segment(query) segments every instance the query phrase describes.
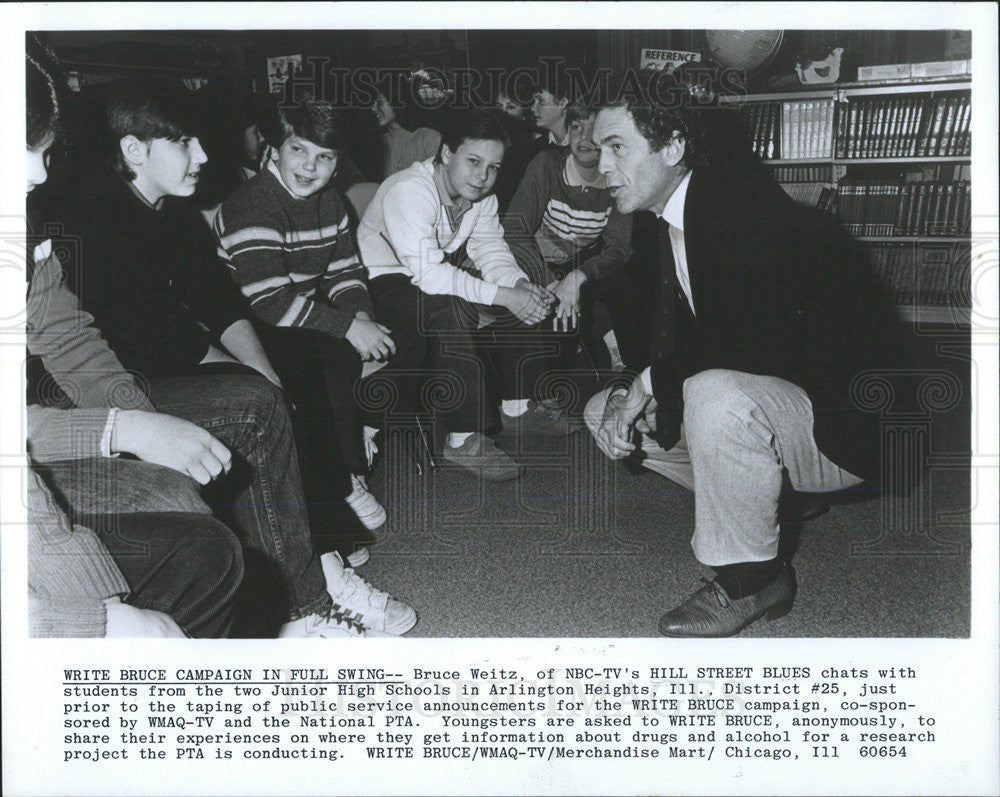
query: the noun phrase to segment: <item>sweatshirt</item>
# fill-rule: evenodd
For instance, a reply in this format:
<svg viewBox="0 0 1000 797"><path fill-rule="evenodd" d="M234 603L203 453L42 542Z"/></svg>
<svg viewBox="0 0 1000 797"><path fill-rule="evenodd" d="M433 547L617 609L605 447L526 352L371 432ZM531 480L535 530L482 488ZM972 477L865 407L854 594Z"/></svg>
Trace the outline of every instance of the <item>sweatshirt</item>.
<svg viewBox="0 0 1000 797"><path fill-rule="evenodd" d="M362 259L372 279L389 274L405 274L423 293L455 295L471 302L487 305L494 303L498 286L511 287L528 276L519 268L504 239L503 230L498 218L496 197L491 194L473 204L453 225L448 209L454 206L450 199L443 197L435 178L435 163L429 158L393 175L383 182L365 211L358 232L358 243ZM476 274L449 264L447 258L464 246Z"/></svg>

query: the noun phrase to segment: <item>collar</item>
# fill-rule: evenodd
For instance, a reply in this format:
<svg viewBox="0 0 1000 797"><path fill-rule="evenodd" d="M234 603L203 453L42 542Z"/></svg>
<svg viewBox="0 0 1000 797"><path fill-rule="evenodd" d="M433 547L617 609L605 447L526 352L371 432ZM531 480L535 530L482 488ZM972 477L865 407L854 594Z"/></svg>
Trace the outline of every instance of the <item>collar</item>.
<svg viewBox="0 0 1000 797"><path fill-rule="evenodd" d="M295 200L301 200L305 198L296 196L288 187L284 182L277 167L273 159L268 159L266 166L268 172L274 176L281 187Z"/></svg>
<svg viewBox="0 0 1000 797"><path fill-rule="evenodd" d="M453 207L460 211L464 211L471 207L472 203L461 197L456 201L451 198L446 185L443 172L443 164L432 161L433 169L433 179L438 192L439 198L443 206L448 207Z"/></svg>
<svg viewBox="0 0 1000 797"><path fill-rule="evenodd" d="M578 187L590 187L598 189L608 188L605 176L599 173L595 179L591 181L584 177L571 153L565 160L564 173L564 178L569 186Z"/></svg>
<svg viewBox="0 0 1000 797"><path fill-rule="evenodd" d="M165 197L161 197L155 204L150 202L136 187L133 182L126 182L126 184L129 189L139 200L143 205L152 210L157 211L161 210L163 206Z"/></svg>
<svg viewBox="0 0 1000 797"><path fill-rule="evenodd" d="M548 139L549 143L553 144L560 147L567 147L569 144L569 135L568 130L565 136L561 140L556 138L553 132L549 129L548 135Z"/></svg>
<svg viewBox="0 0 1000 797"><path fill-rule="evenodd" d="M692 172L688 171L665 205L663 212L661 216L668 224L682 231L684 230L684 211L686 196Z"/></svg>

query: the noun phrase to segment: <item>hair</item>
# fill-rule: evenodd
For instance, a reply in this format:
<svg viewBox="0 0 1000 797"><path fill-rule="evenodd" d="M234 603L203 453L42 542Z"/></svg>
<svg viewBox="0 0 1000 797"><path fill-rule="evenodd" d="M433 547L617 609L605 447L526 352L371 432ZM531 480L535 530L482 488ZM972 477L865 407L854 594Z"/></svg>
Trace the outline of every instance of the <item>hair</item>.
<svg viewBox="0 0 1000 797"><path fill-rule="evenodd" d="M510 145L511 141L504 121L501 117L502 111L490 108L473 108L453 112L445 123L441 141L442 148L446 144L451 152L455 152L466 140L497 140L507 149ZM440 148L434 162L441 163L441 152Z"/></svg>
<svg viewBox="0 0 1000 797"><path fill-rule="evenodd" d="M125 137L131 135L142 141L148 142L160 138L176 142L185 136L198 137L202 126L195 97L180 85L173 82L146 79L141 81L130 81L117 85L110 91L104 107L103 117L105 142L110 149L109 159L116 172L128 182L136 176L125 160L120 149L120 142Z"/></svg>
<svg viewBox="0 0 1000 797"><path fill-rule="evenodd" d="M629 112L639 132L647 141L653 151L661 150L678 134L685 140L685 151L681 163L689 169L760 166L734 109L721 106L715 84L708 73L683 66L671 72L649 69L624 73L612 85L600 107L623 108Z"/></svg>
<svg viewBox="0 0 1000 797"><path fill-rule="evenodd" d="M569 77L566 70L558 63L543 62L536 70L539 78L534 87L535 92L545 91L550 92L557 102L564 100L570 103L574 100Z"/></svg>
<svg viewBox="0 0 1000 797"><path fill-rule="evenodd" d="M65 82L60 65L54 55L34 35L29 35L26 44L26 146L32 150L48 143L67 140L67 133L65 122Z"/></svg>
<svg viewBox="0 0 1000 797"><path fill-rule="evenodd" d="M276 104L266 110L261 119L259 129L268 145L277 149L291 136L295 135L323 148L340 151L345 147L345 135L342 120L330 102L313 99L307 99L292 105Z"/></svg>
<svg viewBox="0 0 1000 797"><path fill-rule="evenodd" d="M567 128L575 122L581 120L585 120L596 114L597 108L584 100L578 99L567 107L565 121Z"/></svg>

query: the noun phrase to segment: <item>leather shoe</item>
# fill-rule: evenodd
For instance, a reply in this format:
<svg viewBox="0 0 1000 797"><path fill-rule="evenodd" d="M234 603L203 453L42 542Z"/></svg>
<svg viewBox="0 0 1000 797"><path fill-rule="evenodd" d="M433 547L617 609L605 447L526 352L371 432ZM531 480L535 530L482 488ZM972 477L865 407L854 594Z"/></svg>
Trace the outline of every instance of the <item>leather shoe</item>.
<svg viewBox="0 0 1000 797"><path fill-rule="evenodd" d="M714 580L702 579L705 584L684 603L662 616L659 622L660 634L671 637L725 637L734 635L763 616L769 621L782 617L791 610L796 590L795 578L792 568L786 564L780 573L760 591L741 599L731 599L722 587Z"/></svg>

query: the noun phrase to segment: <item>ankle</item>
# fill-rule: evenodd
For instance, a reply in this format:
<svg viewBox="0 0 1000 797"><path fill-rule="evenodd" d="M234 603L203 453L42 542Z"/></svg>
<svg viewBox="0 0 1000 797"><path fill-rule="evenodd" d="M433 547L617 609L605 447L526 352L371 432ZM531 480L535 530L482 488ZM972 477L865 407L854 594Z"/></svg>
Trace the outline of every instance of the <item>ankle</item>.
<svg viewBox="0 0 1000 797"><path fill-rule="evenodd" d="M715 568L716 572L715 580L723 589L730 598L736 600L748 597L762 590L779 575L785 563L779 556L772 559L763 561L736 563Z"/></svg>

